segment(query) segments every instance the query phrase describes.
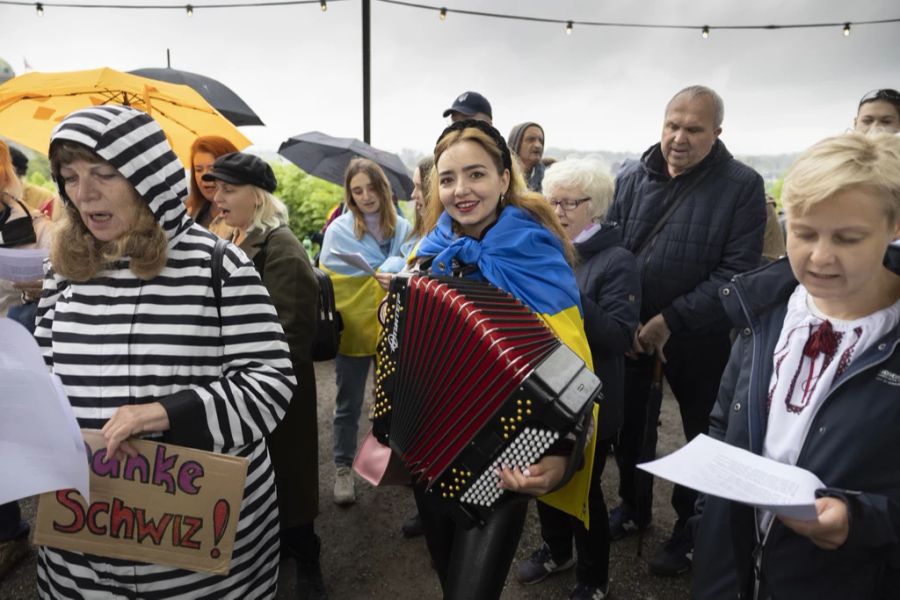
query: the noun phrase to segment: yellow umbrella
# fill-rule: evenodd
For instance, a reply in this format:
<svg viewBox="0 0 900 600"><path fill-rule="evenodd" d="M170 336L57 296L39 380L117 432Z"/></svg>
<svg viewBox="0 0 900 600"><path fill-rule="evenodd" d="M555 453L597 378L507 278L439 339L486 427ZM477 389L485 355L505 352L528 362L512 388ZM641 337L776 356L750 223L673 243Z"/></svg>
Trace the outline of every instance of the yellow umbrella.
<svg viewBox="0 0 900 600"><path fill-rule="evenodd" d="M162 82L105 68L91 70L53 73L32 72L13 78L0 86L0 135L43 153L47 154L52 130L67 114L84 107L108 104L126 105L147 112L158 122L167 136L175 152L186 166L190 165L190 147L198 136L214 135L228 139L241 150L251 143L240 131L218 112L197 92L188 86Z"/></svg>

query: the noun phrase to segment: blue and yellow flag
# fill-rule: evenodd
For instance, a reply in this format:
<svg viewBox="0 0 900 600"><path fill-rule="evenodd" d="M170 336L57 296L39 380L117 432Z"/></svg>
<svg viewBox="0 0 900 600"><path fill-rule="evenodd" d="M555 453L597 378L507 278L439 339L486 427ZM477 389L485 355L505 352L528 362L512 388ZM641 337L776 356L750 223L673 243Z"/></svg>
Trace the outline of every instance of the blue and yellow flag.
<svg viewBox="0 0 900 600"><path fill-rule="evenodd" d="M476 279L485 280L509 293L536 312L561 340L570 348L593 370L592 359L584 330L579 288L573 271L566 261L562 245L556 236L523 210L513 206L507 206L480 240L455 234L452 229L452 219L446 212L441 215L435 228L420 243L415 252L416 257L433 257L431 272L440 275L450 275L454 262L477 267L477 271L469 276ZM593 464L594 442L593 438L586 449L584 467L561 489L539 499L544 502L577 517L589 527L588 495ZM594 418L596 422L598 407L594 406Z"/></svg>
<svg viewBox="0 0 900 600"><path fill-rule="evenodd" d="M341 315L344 327L338 352L348 356L369 356L374 354L379 330L376 313L379 305L385 294L375 278L359 268L348 264L334 255L333 250L345 253L359 253L374 270L394 271L396 264L402 264L400 247L409 234L411 227L408 221L398 216L393 238L385 243L387 251L367 232L362 239L357 239L354 230L354 215L349 212L340 216L327 227L320 255L320 266L331 278L334 287L336 306Z"/></svg>

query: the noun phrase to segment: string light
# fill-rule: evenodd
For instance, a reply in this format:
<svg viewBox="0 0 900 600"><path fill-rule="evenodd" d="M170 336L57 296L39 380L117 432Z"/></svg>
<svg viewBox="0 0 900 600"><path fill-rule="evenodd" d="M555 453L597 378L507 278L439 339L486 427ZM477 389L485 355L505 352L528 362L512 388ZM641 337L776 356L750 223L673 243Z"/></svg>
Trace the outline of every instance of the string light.
<svg viewBox="0 0 900 600"><path fill-rule="evenodd" d="M133 4L99 3L81 1L76 4L53 1L35 2L28 0L0 0L0 5L34 7L38 16L42 16L45 7L75 8L82 9L161 10L185 10L190 17L195 7L205 9L255 8L313 4L318 3L322 11L327 10L327 0L249 0L225 3L213 2L190 5L141 3L137 0ZM454 13L470 16L529 22L564 24L569 35L575 24L586 27L641 29L696 30L698 25L600 21L579 21L554 18L479 11L454 8ZM890 18L849 22L811 22L782 24L704 25L701 30L702 37L707 40L710 29L725 30L780 30L842 27L842 34L849 38L851 26L893 24L900 23L900 18ZM405 0L374 0L378 2L430 11L439 10L440 19L444 20L448 12L447 8ZM346 0L331 0L337 2Z"/></svg>

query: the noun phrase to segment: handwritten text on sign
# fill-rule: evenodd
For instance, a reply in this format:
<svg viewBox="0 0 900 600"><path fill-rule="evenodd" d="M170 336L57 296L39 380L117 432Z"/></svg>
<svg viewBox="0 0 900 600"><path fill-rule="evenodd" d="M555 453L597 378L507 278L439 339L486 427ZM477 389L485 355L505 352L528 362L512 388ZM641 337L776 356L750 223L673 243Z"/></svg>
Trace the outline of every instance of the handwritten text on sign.
<svg viewBox="0 0 900 600"><path fill-rule="evenodd" d="M93 501L88 505L76 490L61 490L41 495L34 543L86 553L167 565L191 570L228 574L247 468L247 459L145 440L132 440L138 455L120 460L106 456L104 439L98 431L83 430L90 470L90 492Z"/></svg>

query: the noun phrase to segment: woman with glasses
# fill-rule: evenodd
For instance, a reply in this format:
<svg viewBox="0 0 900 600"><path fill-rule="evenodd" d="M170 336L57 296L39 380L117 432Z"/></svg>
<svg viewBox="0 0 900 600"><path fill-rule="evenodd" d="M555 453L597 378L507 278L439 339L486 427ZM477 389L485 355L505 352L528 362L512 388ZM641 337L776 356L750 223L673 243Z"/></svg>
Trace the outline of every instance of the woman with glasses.
<svg viewBox="0 0 900 600"><path fill-rule="evenodd" d="M874 128L888 133L900 133L900 92L893 89L878 89L873 90L862 97L859 104L858 113L854 121L854 129L865 134Z"/></svg>
<svg viewBox="0 0 900 600"><path fill-rule="evenodd" d="M601 163L590 159L569 159L554 164L545 172L543 190L579 257L575 273L584 312L584 326L594 363L594 370L603 383L603 400L600 409L593 470L588 501L591 521L589 530L577 519L544 503L537 503L543 544L516 568L517 579L524 584L535 584L554 573L576 566L576 586L569 597L573 599L602 599L608 596L608 569L610 546L607 508L600 483L607 454L623 420L624 353L631 349L634 333L639 321L640 295L640 279L634 256L621 246L621 230L617 224L603 222L613 198L613 182ZM573 536L577 553L577 564L572 552Z"/></svg>

